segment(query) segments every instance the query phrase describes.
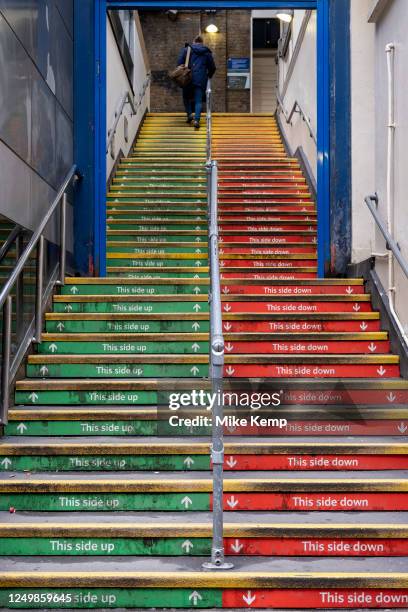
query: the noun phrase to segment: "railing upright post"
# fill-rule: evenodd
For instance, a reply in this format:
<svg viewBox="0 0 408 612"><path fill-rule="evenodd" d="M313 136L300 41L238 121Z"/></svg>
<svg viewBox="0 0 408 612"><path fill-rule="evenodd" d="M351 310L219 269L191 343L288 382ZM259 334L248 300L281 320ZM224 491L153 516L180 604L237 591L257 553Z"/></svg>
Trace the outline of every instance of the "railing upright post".
<svg viewBox="0 0 408 612"><path fill-rule="evenodd" d="M23 335L24 321L24 271L22 271L16 280L15 289L16 306L15 309L16 331L16 339L18 344ZM23 248L23 235L20 233L16 240L16 259L15 263L17 264L21 256Z"/></svg>
<svg viewBox="0 0 408 612"><path fill-rule="evenodd" d="M3 327L2 350L1 389L0 397L1 401L0 414L0 424L3 425L7 424L8 420L10 385L11 348L12 322L12 298L9 294L6 299L3 306Z"/></svg>
<svg viewBox="0 0 408 612"><path fill-rule="evenodd" d="M43 298L44 272L44 265L45 243L44 235L41 235L38 242L37 249L37 258L36 281L36 294L35 317L35 329L34 342L38 343L41 341L42 327L42 310L43 306L42 302Z"/></svg>
<svg viewBox="0 0 408 612"><path fill-rule="evenodd" d="M213 477L213 506L212 510L213 526L211 556L211 561L203 563L204 569L231 569L233 564L225 561L223 539L223 476L224 448L222 418L223 414L223 404L222 393L223 389L224 343L222 332L220 274L218 252L218 168L216 160L207 165L208 178L209 210L209 232L210 276L210 377L212 385L212 391L216 398L212 410L212 437L211 454Z"/></svg>
<svg viewBox="0 0 408 612"><path fill-rule="evenodd" d="M67 212L67 194L65 191L62 198L60 216L60 262L59 285L65 285L66 267L66 234Z"/></svg>

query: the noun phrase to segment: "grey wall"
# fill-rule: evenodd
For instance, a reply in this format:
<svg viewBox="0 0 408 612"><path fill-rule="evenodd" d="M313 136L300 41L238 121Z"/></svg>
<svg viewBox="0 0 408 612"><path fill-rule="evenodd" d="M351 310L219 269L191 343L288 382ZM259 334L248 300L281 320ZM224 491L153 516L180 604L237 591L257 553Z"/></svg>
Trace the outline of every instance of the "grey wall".
<svg viewBox="0 0 408 612"><path fill-rule="evenodd" d="M73 151L73 0L0 0L0 213L29 228L35 228L47 208L64 176L72 163Z"/></svg>

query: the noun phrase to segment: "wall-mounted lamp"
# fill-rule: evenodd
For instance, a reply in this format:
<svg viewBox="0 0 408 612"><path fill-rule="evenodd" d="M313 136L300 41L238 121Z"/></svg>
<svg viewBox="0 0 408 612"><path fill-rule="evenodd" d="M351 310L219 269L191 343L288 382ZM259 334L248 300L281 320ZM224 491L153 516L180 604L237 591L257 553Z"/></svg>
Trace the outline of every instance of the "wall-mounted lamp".
<svg viewBox="0 0 408 612"><path fill-rule="evenodd" d="M205 29L205 32L213 34L213 33L217 33L219 32L219 28L214 24L212 23L208 25L207 25Z"/></svg>
<svg viewBox="0 0 408 612"><path fill-rule="evenodd" d="M291 22L293 18L294 12L293 10L281 10L277 12L276 17L280 20L286 23L290 23Z"/></svg>

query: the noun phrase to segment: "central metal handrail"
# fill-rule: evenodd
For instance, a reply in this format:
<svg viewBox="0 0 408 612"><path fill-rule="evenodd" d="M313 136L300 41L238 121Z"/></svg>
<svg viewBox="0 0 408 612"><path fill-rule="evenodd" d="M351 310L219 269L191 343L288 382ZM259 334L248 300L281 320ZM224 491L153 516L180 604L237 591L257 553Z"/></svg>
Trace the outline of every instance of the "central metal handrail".
<svg viewBox="0 0 408 612"><path fill-rule="evenodd" d="M292 119L295 113L301 114L300 115L307 126L310 136L317 145L317 138L315 133L312 127L311 122L308 116L307 116L299 102L296 99L294 102L291 111L288 113L285 108L284 103L280 95L278 93L277 98L277 103L281 110L285 118L286 124L291 124Z"/></svg>
<svg viewBox="0 0 408 612"><path fill-rule="evenodd" d="M218 213L218 165L216 160L212 160L212 142L211 83L209 78L206 92L207 112L207 161L206 165L207 173L208 221L208 244L210 275L210 289L209 293L210 315L210 352L209 359L210 363L209 374L212 389L215 399L212 409L212 435L211 454L213 477L213 506L212 510L213 526L211 556L211 560L203 564L204 569L229 569L234 566L230 563L225 562L224 554L223 521L223 476L224 448L222 418L223 414L223 401L222 397L224 361L224 341L222 327L222 311L219 254L218 246L219 238Z"/></svg>
<svg viewBox="0 0 408 612"><path fill-rule="evenodd" d="M0 402L0 424L7 423L9 404L9 393L10 381L15 374L28 347L31 342L40 342L41 338L43 319L43 310L45 306L44 281L45 249L45 230L54 213L60 208L60 221L59 225L60 235L60 251L58 275L55 279L55 284L63 285L65 281L66 265L67 233L67 191L72 182L80 178L79 172L76 165L73 165L67 174L60 187L57 194L18 260L10 276L0 291L0 308L3 312L2 368L1 373ZM33 322L29 326L25 338L20 344L18 353L11 364L12 332L12 314L13 298L12 294L14 287L18 285L23 271L35 249L36 249L36 275L35 310Z"/></svg>

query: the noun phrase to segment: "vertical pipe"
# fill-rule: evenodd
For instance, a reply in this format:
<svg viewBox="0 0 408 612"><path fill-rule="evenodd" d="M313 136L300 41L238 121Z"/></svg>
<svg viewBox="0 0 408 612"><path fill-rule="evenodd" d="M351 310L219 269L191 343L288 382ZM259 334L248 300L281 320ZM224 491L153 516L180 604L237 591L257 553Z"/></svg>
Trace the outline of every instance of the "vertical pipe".
<svg viewBox="0 0 408 612"><path fill-rule="evenodd" d="M211 556L211 561L202 564L205 569L231 569L234 565L225 561L223 539L223 475L224 447L222 422L223 412L222 385L224 361L224 342L222 332L220 274L218 254L218 166L216 161L212 161L207 167L208 176L209 212L209 243L210 265L210 378L212 385L212 391L216 398L212 410L212 436L211 455L213 475L213 505L212 512L213 526Z"/></svg>
<svg viewBox="0 0 408 612"><path fill-rule="evenodd" d="M62 198L61 206L60 219L60 262L59 285L65 285L66 267L66 236L67 214L67 194L65 191Z"/></svg>
<svg viewBox="0 0 408 612"><path fill-rule="evenodd" d="M8 421L9 400L10 388L11 345L12 323L12 298L9 294L4 303L3 310L3 327L2 350L1 390L0 424L5 425Z"/></svg>
<svg viewBox="0 0 408 612"><path fill-rule="evenodd" d="M34 342L38 343L41 341L42 327L42 308L44 277L44 264L45 242L44 236L41 235L38 242L37 249L37 260L36 283L36 295L35 318L35 331Z"/></svg>
<svg viewBox="0 0 408 612"><path fill-rule="evenodd" d="M16 326L16 339L18 344L22 336L24 328L24 323L23 319L24 315L23 308L24 282L24 270L19 275L16 281L15 286L16 310L15 314ZM21 232L16 239L16 259L15 263L17 264L21 256L23 248L23 236Z"/></svg>
<svg viewBox="0 0 408 612"><path fill-rule="evenodd" d="M395 46L392 44L388 44L385 49L387 58L388 86L388 122L387 126L388 132L387 155L387 229L390 235L394 238L394 155L395 133L394 102L394 58ZM394 259L392 250L388 251L388 295L390 306L394 307L395 288L394 269Z"/></svg>

